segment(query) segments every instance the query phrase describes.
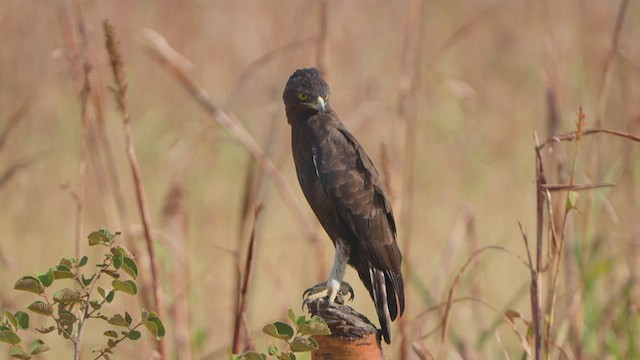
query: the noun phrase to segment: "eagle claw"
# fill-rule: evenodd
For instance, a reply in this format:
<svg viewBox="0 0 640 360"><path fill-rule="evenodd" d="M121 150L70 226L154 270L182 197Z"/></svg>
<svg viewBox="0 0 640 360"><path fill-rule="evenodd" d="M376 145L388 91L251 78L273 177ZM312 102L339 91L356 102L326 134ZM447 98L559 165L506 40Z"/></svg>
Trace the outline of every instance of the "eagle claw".
<svg viewBox="0 0 640 360"><path fill-rule="evenodd" d="M320 299L326 299L330 298L330 289L325 281L305 290L303 294L303 302L302 307L306 306L308 307L313 302ZM348 301L352 301L355 297L355 295L352 287L348 282L343 281L335 296L335 302L339 304L344 304L346 295L350 295Z"/></svg>

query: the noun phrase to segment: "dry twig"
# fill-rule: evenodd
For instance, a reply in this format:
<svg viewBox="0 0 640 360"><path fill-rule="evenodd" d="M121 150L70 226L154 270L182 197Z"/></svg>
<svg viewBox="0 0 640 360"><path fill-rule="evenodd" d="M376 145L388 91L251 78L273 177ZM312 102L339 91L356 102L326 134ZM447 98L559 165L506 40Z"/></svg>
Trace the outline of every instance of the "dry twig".
<svg viewBox="0 0 640 360"><path fill-rule="evenodd" d="M232 347L232 353L241 353L240 344L240 332L246 311L248 299L248 290L251 278L253 268L255 247L255 240L256 224L259 214L264 207L262 204L258 204L255 209L254 216L254 222L248 246L247 255L245 266L244 273L240 295L234 323L234 329Z"/></svg>
<svg viewBox="0 0 640 360"><path fill-rule="evenodd" d="M79 95L81 104L81 131L80 152L78 170L78 184L76 210L75 255L77 259L81 258L83 234L84 206L85 195L86 171L87 137L89 123L88 100L91 90L90 78L91 64L87 61L84 65L84 83Z"/></svg>
<svg viewBox="0 0 640 360"><path fill-rule="evenodd" d="M640 142L640 136L625 132L621 131L602 128L596 129L587 129L582 132L582 136L597 134L608 134L625 138L636 142ZM535 150L539 151L546 147L558 142L567 141L574 141L577 139L578 131L552 136L547 139L542 143L536 145Z"/></svg>

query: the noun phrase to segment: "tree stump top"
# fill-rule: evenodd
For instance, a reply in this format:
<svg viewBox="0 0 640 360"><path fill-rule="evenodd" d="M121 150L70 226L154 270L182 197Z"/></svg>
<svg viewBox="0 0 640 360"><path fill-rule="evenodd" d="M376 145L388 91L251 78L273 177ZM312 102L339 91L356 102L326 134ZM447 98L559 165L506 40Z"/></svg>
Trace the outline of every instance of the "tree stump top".
<svg viewBox="0 0 640 360"><path fill-rule="evenodd" d="M329 306L325 298L312 301L308 305L311 314L321 317L328 325L331 331L331 335L323 336L314 336L320 348L312 353L312 359L317 360L329 359L334 360L358 360L362 359L371 360L384 359L381 347L381 337L377 328L363 315L359 313L349 306L337 302Z"/></svg>

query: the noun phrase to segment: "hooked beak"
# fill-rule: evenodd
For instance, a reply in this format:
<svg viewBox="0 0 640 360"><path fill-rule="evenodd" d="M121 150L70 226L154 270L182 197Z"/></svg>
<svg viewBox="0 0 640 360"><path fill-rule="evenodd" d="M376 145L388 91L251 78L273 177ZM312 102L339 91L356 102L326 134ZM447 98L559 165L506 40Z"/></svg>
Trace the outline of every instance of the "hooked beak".
<svg viewBox="0 0 640 360"><path fill-rule="evenodd" d="M318 110L319 112L324 113L325 107L325 100L320 96L319 96L315 105L314 108Z"/></svg>

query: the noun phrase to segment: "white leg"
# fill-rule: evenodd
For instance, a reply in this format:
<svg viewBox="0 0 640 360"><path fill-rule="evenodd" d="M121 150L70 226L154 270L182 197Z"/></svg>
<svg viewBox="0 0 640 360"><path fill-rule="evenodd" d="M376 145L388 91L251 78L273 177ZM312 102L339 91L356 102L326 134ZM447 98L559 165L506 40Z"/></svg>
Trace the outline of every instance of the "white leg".
<svg viewBox="0 0 640 360"><path fill-rule="evenodd" d="M335 248L335 255L333 265L331 269L327 283L328 295L330 304L333 304L336 297L341 287L349 258L350 248L348 245L341 241L336 241Z"/></svg>

